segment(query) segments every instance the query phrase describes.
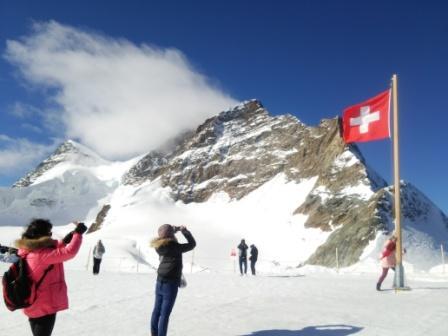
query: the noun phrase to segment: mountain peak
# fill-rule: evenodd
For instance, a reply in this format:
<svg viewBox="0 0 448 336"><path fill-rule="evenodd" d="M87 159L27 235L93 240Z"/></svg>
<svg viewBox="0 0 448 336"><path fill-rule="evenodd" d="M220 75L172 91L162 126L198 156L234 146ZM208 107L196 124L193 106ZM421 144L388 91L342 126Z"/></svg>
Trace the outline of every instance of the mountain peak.
<svg viewBox="0 0 448 336"><path fill-rule="evenodd" d="M87 147L73 140L69 139L60 144L52 155L52 157L58 155L66 155L65 159L74 159L73 157L69 158L66 156L71 155L78 155L87 158L87 157L92 158L96 160L106 162L106 161L93 151Z"/></svg>
<svg viewBox="0 0 448 336"><path fill-rule="evenodd" d="M34 183L36 180L46 172L58 165L62 163L71 163L76 165L91 166L106 164L106 161L91 150L78 142L69 139L65 141L57 147L53 154L42 162L31 172L13 184L13 188L27 187Z"/></svg>
<svg viewBox="0 0 448 336"><path fill-rule="evenodd" d="M242 118L247 118L252 115L259 113L267 115L267 112L260 101L255 99L245 101L238 105L228 110L222 112L217 116L217 120L225 122L233 119Z"/></svg>

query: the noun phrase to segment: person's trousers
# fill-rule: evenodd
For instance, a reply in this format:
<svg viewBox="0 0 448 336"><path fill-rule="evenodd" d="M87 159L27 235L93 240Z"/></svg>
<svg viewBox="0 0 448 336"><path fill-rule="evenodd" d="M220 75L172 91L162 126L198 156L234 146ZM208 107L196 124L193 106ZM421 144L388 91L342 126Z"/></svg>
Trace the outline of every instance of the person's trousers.
<svg viewBox="0 0 448 336"><path fill-rule="evenodd" d="M250 264L252 275L256 275L256 272L255 267L256 261L251 260L250 263Z"/></svg>
<svg viewBox="0 0 448 336"><path fill-rule="evenodd" d="M382 273L379 279L378 280L377 285L378 283L380 287L382 283L386 277L388 273L389 269L389 268L386 267L385 269L383 266L382 271ZM395 268L394 267L390 267L394 270L395 272Z"/></svg>
<svg viewBox="0 0 448 336"><path fill-rule="evenodd" d="M29 318L29 321L31 328L33 336L50 336L52 333L55 323L56 318L56 314L52 314L36 318Z"/></svg>
<svg viewBox="0 0 448 336"><path fill-rule="evenodd" d="M154 307L151 318L151 334L155 336L166 336L168 327L169 318L175 302L177 296L179 285L179 281L173 280L174 281L157 280L156 285L155 302Z"/></svg>
<svg viewBox="0 0 448 336"><path fill-rule="evenodd" d="M102 260L101 258L95 258L94 256L93 261L93 274L99 274L100 269L100 265Z"/></svg>
<svg viewBox="0 0 448 336"><path fill-rule="evenodd" d="M246 274L247 272L247 258L241 258L240 256L239 261L239 266L241 275Z"/></svg>

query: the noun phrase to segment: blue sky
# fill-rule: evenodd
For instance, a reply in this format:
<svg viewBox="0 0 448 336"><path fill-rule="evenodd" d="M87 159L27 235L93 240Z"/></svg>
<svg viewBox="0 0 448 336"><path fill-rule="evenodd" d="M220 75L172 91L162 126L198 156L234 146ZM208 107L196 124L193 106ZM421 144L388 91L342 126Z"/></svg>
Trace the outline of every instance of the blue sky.
<svg viewBox="0 0 448 336"><path fill-rule="evenodd" d="M291 113L308 125L317 125L321 119L340 115L345 107L362 101L386 89L393 73L398 73L401 147L401 177L417 186L443 210L448 213L448 201L446 197L448 162L446 153L448 116L445 99L448 94L448 4L444 1L241 1L75 1L0 1L0 185L7 186L46 157L62 139L74 138L110 159L125 159L156 145L183 127L195 125L213 113L238 101L258 98L273 115ZM391 183L392 170L391 141L386 140L359 145L369 164Z"/></svg>

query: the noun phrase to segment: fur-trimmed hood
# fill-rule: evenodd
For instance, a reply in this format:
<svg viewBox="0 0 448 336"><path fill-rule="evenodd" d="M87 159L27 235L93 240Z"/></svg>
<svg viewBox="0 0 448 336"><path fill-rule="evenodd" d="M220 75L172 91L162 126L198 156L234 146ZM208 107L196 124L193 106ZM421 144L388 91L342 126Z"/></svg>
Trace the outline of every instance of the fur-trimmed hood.
<svg viewBox="0 0 448 336"><path fill-rule="evenodd" d="M57 241L48 236L44 236L36 239L33 239L23 238L15 241L15 246L19 248L19 249L23 249L29 251L33 251L41 248L56 247L57 245Z"/></svg>
<svg viewBox="0 0 448 336"><path fill-rule="evenodd" d="M151 241L150 246L156 249L161 248L159 247L165 246L172 242L177 242L176 238L175 238L169 237L171 238L156 238Z"/></svg>

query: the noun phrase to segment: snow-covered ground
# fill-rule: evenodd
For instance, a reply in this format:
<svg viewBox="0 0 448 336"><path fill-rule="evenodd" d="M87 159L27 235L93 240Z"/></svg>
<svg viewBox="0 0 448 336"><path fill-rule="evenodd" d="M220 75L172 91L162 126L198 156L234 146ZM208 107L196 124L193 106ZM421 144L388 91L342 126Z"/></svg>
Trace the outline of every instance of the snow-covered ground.
<svg viewBox="0 0 448 336"><path fill-rule="evenodd" d="M373 335L440 336L448 334L446 319L448 315L448 276L413 276L407 280L412 290L396 292L390 289L392 277L387 278L382 293L375 290L376 274L340 274L314 269L304 269L299 272L272 275L246 276L242 277L231 272L216 272L186 273L188 286L180 291L171 317L169 331L169 336L317 336ZM54 336L84 335L88 336L139 335L149 335L149 322L154 296L155 273L133 273L103 272L96 278L87 271L75 270L66 270L66 277L69 287L70 309L58 314ZM30 336L27 318L20 312L8 312L2 303L0 307L1 322L0 335Z"/></svg>

